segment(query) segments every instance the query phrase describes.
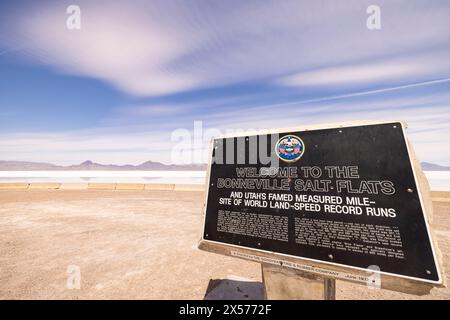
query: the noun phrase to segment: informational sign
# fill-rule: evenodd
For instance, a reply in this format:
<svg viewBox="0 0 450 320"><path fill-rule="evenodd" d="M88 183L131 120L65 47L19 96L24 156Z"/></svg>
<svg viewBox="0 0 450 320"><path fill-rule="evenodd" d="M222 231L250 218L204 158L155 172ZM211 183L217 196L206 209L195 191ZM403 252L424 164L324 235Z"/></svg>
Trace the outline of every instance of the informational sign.
<svg viewBox="0 0 450 320"><path fill-rule="evenodd" d="M212 160L209 170L209 188L207 196L203 236L203 241L225 244L252 250L275 253L352 268L365 269L375 266L382 273L440 284L440 277L419 188L401 122L385 123L303 131L296 131L214 139L213 144Z"/></svg>

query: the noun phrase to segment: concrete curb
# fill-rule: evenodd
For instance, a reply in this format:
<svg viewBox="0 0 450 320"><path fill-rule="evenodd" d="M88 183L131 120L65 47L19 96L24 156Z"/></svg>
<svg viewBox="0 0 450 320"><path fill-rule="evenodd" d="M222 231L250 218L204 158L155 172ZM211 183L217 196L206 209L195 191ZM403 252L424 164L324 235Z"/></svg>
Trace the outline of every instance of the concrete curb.
<svg viewBox="0 0 450 320"><path fill-rule="evenodd" d="M0 183L0 190L19 190L27 189L29 188L29 184L27 183Z"/></svg>
<svg viewBox="0 0 450 320"><path fill-rule="evenodd" d="M205 186L203 185L181 184L176 184L174 188L175 191L203 191L205 190Z"/></svg>
<svg viewBox="0 0 450 320"><path fill-rule="evenodd" d="M83 183L62 183L59 189L64 190L81 190L89 188L87 183L81 184Z"/></svg>
<svg viewBox="0 0 450 320"><path fill-rule="evenodd" d="M173 184L145 184L144 190L152 190L169 191L173 191L175 187L175 185Z"/></svg>
<svg viewBox="0 0 450 320"><path fill-rule="evenodd" d="M122 183L124 184L119 183L117 184L116 185L116 190L144 190L145 184L140 184Z"/></svg>
<svg viewBox="0 0 450 320"><path fill-rule="evenodd" d="M431 191L431 197L432 201L439 202L450 202L450 191Z"/></svg>
<svg viewBox="0 0 450 320"><path fill-rule="evenodd" d="M435 202L450 202L450 198L432 198L432 201Z"/></svg>
<svg viewBox="0 0 450 320"><path fill-rule="evenodd" d="M450 191L431 191L431 196L433 197L446 198L450 198Z"/></svg>
<svg viewBox="0 0 450 320"><path fill-rule="evenodd" d="M61 185L61 183L30 183L28 189L59 189Z"/></svg>
<svg viewBox="0 0 450 320"><path fill-rule="evenodd" d="M115 190L116 188L116 184L114 183L89 183L87 189L102 190Z"/></svg>
<svg viewBox="0 0 450 320"><path fill-rule="evenodd" d="M159 191L196 191L194 192L204 191L204 185L180 184L150 184L128 183L0 183L0 190L52 190L56 189L61 190L114 190Z"/></svg>

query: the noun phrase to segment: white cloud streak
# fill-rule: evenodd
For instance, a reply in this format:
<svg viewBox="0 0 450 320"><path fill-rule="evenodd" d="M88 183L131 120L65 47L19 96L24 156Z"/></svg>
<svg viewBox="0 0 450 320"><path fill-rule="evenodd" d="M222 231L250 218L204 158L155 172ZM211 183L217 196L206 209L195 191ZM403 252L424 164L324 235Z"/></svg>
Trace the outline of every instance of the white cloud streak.
<svg viewBox="0 0 450 320"><path fill-rule="evenodd" d="M213 129L224 134L228 130L241 130L292 127L304 127L312 124L361 120L406 121L409 127L407 131L408 136L412 141L421 160L450 165L450 143L447 138L450 134L450 95L445 93L424 94L419 97L411 96L380 96L375 99L366 100L364 96L357 96L350 99L335 99L331 101L312 102L306 105L301 102L290 104L288 109L282 104L271 104L250 107L237 113L233 111L224 110L195 119L203 121L203 130ZM0 136L0 149L4 153L3 160L30 160L73 164L87 159L99 162L121 164L128 163L137 164L151 159L171 163L170 153L173 143L170 139L172 131L180 128L193 131L193 122L181 119L154 127L150 130L140 127L121 128L125 131L119 133L115 127L62 133L11 134ZM203 147L207 147L208 137L204 137Z"/></svg>
<svg viewBox="0 0 450 320"><path fill-rule="evenodd" d="M450 117L449 111L450 99L444 94L433 96L392 98L387 93L434 84L445 84L450 78L448 51L450 44L450 6L442 2L430 4L426 1L378 1L382 9L383 29L375 32L368 31L365 26L366 8L372 2L359 0L234 2L220 1L119 1L98 2L78 0L82 13L82 30L70 31L65 28L66 9L61 2L46 7L40 4L26 11L0 20L0 45L8 52L17 48L29 62L47 65L57 72L74 74L101 80L133 96L154 96L262 79L268 82L299 90L320 88L334 92L351 92L283 104L254 105L235 112L241 101L228 101L231 109L213 108L204 113L190 112L198 108L205 108L209 103L160 104L131 106L103 120L104 127L76 132L9 134L0 136L0 147L3 159L45 161L70 164L88 159L105 163L138 163L151 159L169 162L170 132L179 127L190 129L194 119L203 120L206 126L226 130L231 124L235 128L262 128L300 126L313 123L345 121L359 119L399 119L409 121L411 138L416 141L419 157L424 160L450 164L450 146L448 140ZM127 121L143 117L154 117L150 127L127 127ZM183 111L187 113L184 120L168 119L172 115ZM371 90L371 85L379 88L381 83L385 88ZM369 95L372 100L361 100ZM369 89L360 91L361 85Z"/></svg>
<svg viewBox="0 0 450 320"><path fill-rule="evenodd" d="M364 84L382 81L388 83L394 80L403 79L416 75L421 72L427 67L417 64L387 63L383 63L363 65L361 66L355 65L340 67L334 67L305 72L286 77L279 82L288 86L329 86L355 84Z"/></svg>
<svg viewBox="0 0 450 320"><path fill-rule="evenodd" d="M370 32L365 28L366 8L371 1L257 1L228 3L219 1L192 2L180 1L109 1L108 5L98 2L80 0L78 4L82 11L82 30L70 31L65 28L65 8L62 3L45 6L40 4L28 10L26 15L12 16L4 20L5 27L0 32L0 44L8 48L25 47L24 53L29 59L51 66L57 71L87 76L105 81L132 95L151 96L222 85L243 81L288 76L283 82L289 85L324 85L371 83L405 78L422 78L430 74L430 68L441 71L439 77L450 76L447 61L438 51L450 44L442 39L450 39L448 20L450 6L440 3L431 6L425 1L383 1L379 3L383 11L383 29L378 32ZM434 47L437 53L428 55L426 59L418 55L424 46ZM408 61L396 63L391 56L406 56ZM366 61L361 65L355 64L355 61Z"/></svg>

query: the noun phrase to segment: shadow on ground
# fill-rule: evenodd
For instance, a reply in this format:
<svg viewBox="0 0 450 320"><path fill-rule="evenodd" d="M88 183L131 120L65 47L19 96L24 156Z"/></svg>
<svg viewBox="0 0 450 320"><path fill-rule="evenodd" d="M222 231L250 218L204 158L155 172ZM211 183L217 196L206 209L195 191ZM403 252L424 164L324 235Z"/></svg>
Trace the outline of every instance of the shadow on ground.
<svg viewBox="0 0 450 320"><path fill-rule="evenodd" d="M259 300L264 299L263 286L262 282L241 280L223 279L210 279L204 298L204 300Z"/></svg>

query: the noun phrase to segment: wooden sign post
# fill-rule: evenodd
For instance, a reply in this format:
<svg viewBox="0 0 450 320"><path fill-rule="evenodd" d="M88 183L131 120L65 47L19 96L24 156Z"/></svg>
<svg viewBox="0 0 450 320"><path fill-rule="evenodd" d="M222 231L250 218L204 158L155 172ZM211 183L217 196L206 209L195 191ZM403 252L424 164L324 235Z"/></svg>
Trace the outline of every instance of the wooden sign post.
<svg viewBox="0 0 450 320"><path fill-rule="evenodd" d="M432 209L427 182L404 133L405 125L400 122L358 122L336 126L331 125L268 131L245 135L216 138L212 141L211 160L208 171L204 227L199 245L200 249L261 263L266 297L270 299L335 299L335 279L415 294L426 294L433 286L443 286L438 251L429 226Z"/></svg>

